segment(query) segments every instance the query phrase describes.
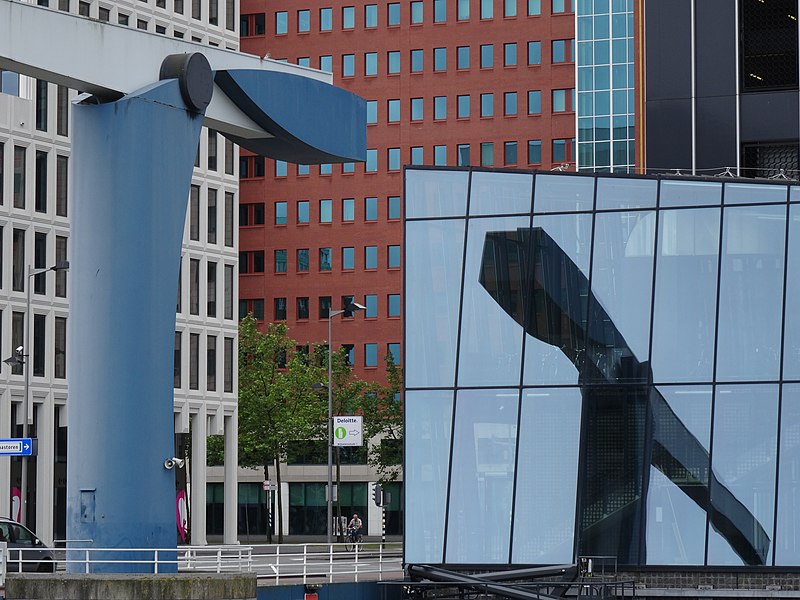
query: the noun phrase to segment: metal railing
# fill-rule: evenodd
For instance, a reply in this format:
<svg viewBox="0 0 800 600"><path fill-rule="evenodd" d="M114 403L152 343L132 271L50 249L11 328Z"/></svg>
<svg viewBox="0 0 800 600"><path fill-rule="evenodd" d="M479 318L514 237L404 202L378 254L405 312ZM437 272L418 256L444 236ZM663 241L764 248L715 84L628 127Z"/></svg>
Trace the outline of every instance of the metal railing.
<svg viewBox="0 0 800 600"><path fill-rule="evenodd" d="M255 573L261 584L298 583L319 583L339 581L379 580L402 577L402 543L372 543L366 542L354 549L345 544L224 545L190 546L157 549L149 548L122 549L118 548L91 548L79 545L47 549L49 556L33 555L35 551L9 552L8 567L9 572L51 570L54 566L58 570L85 573L129 570L139 572L163 573L172 571L214 573Z"/></svg>
<svg viewBox="0 0 800 600"><path fill-rule="evenodd" d="M274 554L254 553L253 558L253 569L258 573L260 582L279 584L280 582L317 583L337 581L382 580L386 578L401 578L403 569L402 560L402 543L371 543L367 542L351 550L344 544L339 543L327 544L290 544L258 547L259 550L265 549L274 550Z"/></svg>

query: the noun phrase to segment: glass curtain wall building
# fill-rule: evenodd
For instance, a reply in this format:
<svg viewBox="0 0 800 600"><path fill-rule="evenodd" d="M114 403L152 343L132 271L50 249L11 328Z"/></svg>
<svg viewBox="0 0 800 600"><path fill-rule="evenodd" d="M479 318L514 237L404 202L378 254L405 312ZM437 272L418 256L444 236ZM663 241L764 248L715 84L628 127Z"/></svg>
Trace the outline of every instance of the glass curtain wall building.
<svg viewBox="0 0 800 600"><path fill-rule="evenodd" d="M792 309L800 300L800 186L746 181L473 170L407 169L405 184L405 312L406 510L405 561L414 564L487 565L572 563L579 556L613 555L624 565L786 566L800 564L800 313Z"/></svg>
<svg viewBox="0 0 800 600"><path fill-rule="evenodd" d="M576 15L577 57L576 61L578 105L577 109L578 151L577 165L579 170L592 170L600 172L633 172L635 163L634 129L635 117L634 89L635 85L634 63L635 59L634 36L634 0L577 0Z"/></svg>

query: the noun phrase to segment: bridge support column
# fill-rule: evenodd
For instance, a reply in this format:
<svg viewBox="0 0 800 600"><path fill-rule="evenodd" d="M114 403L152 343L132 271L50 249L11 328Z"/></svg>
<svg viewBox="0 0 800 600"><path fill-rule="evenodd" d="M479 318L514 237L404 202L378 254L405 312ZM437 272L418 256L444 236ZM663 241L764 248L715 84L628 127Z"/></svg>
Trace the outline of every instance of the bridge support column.
<svg viewBox="0 0 800 600"><path fill-rule="evenodd" d="M201 406L196 414L191 416L192 446L191 496L190 500L191 520L191 544L196 545L205 545L207 541L206 512L207 462L207 427L208 417L204 406Z"/></svg>
<svg viewBox="0 0 800 600"><path fill-rule="evenodd" d="M131 549L130 553L115 554L115 560L152 560L152 552L134 552L134 548L175 548L177 537L175 519L175 472L164 467L165 459L173 457L173 353L177 280L187 197L204 114L187 110L178 80L168 79L113 102L99 104L86 95L77 97L73 107L72 197L74 201L70 264L71 314L68 325L70 401L68 416L69 469L67 475L67 538L95 548ZM153 564L120 563L95 565L95 572L153 572ZM159 571L176 571L176 565L160 565Z"/></svg>

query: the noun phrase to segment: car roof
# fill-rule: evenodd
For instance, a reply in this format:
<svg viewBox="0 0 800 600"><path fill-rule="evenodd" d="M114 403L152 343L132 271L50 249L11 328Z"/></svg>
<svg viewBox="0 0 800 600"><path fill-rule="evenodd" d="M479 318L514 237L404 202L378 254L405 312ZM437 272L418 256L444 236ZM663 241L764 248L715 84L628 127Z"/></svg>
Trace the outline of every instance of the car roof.
<svg viewBox="0 0 800 600"><path fill-rule="evenodd" d="M31 529L24 525L10 518L0 516L0 523L4 523L25 529L32 533L34 532Z"/></svg>

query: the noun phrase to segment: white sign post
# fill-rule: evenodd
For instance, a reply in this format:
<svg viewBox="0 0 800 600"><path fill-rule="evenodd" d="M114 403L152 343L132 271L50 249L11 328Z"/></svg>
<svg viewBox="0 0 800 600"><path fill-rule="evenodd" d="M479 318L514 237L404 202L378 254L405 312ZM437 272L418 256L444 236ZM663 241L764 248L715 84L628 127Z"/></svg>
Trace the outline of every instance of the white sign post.
<svg viewBox="0 0 800 600"><path fill-rule="evenodd" d="M363 437L362 416L335 416L333 420L333 446L363 446Z"/></svg>

